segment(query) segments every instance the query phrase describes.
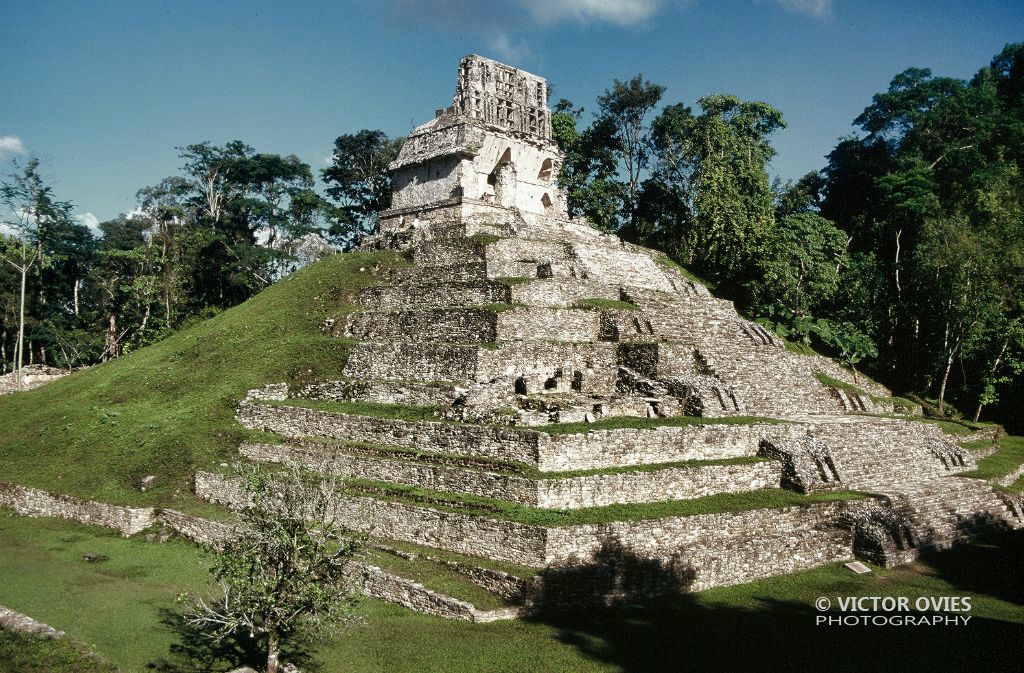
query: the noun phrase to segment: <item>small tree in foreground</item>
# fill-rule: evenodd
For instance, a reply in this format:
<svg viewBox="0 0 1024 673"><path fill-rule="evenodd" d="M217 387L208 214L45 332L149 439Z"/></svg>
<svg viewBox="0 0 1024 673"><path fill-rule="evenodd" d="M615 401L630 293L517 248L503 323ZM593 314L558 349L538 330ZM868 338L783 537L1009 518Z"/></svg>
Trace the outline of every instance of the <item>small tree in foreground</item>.
<svg viewBox="0 0 1024 673"><path fill-rule="evenodd" d="M334 478L315 478L296 466L275 475L256 467L242 468L243 506L239 512L238 536L225 543L211 572L223 591L213 600L196 599L193 611L186 618L189 624L206 632L215 642L243 633L258 641L266 653L266 673L278 673L282 638L297 633L307 634L331 632L350 619L356 597L346 571L365 539L338 523L336 486Z"/></svg>

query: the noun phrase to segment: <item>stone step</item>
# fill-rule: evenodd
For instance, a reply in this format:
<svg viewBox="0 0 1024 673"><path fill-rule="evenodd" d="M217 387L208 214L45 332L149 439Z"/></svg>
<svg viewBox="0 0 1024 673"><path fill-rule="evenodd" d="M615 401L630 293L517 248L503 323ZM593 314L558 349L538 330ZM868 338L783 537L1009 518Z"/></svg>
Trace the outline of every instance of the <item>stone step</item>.
<svg viewBox="0 0 1024 673"><path fill-rule="evenodd" d="M327 380L305 385L294 394L295 398L339 402L367 402L381 404L396 404L418 406L449 406L465 394L466 389L447 383L428 383L407 381L361 380Z"/></svg>
<svg viewBox="0 0 1024 673"><path fill-rule="evenodd" d="M432 284L452 282L472 282L483 283L489 280L487 264L482 262L441 266L403 268L392 270L391 281L396 284Z"/></svg>
<svg viewBox="0 0 1024 673"><path fill-rule="evenodd" d="M541 240L534 240L515 237L502 239L486 246L486 257L488 273L491 278L506 277L518 277L533 278L557 276L555 269L568 269L574 257L572 247L563 243Z"/></svg>
<svg viewBox="0 0 1024 673"><path fill-rule="evenodd" d="M509 308L505 309L491 308L443 308L396 311L374 311L349 314L344 335L358 339L379 342L422 342L489 343L505 341L536 340L579 342L592 342L597 340L599 329L599 312L586 309L534 308Z"/></svg>
<svg viewBox="0 0 1024 673"><path fill-rule="evenodd" d="M398 310L413 307L441 307L470 306L486 304L514 303L514 287L498 282L482 281L457 281L426 284L412 284L366 288L360 292L359 301L362 306L371 310Z"/></svg>
<svg viewBox="0 0 1024 673"><path fill-rule="evenodd" d="M296 406L243 402L238 408L237 419L246 428L276 433L287 438L319 437L340 440L365 442L381 446L393 446L522 463L542 471L600 470L606 468L691 461L713 461L756 456L763 437L799 431L799 427L766 423L732 424L715 423L675 426L666 425L647 428L597 429L589 431L554 434L525 428L437 421L414 421L320 410Z"/></svg>
<svg viewBox="0 0 1024 673"><path fill-rule="evenodd" d="M475 379L478 371L479 347L472 345L444 344L437 343L413 344L361 343L353 347L342 373L345 377L363 379L408 380L447 382L463 382Z"/></svg>
<svg viewBox="0 0 1024 673"><path fill-rule="evenodd" d="M586 280L567 278L544 278L510 286L512 303L530 306L559 307L571 307L580 301L591 299L620 300L620 290L618 285Z"/></svg>
<svg viewBox="0 0 1024 673"><path fill-rule="evenodd" d="M486 251L487 244L469 237L455 240L439 240L425 241L416 247L413 254L413 261L419 267L424 268L437 267L446 268L459 265L485 264L487 260Z"/></svg>
<svg viewBox="0 0 1024 673"><path fill-rule="evenodd" d="M567 509L692 499L722 493L733 493L778 487L780 479L780 466L770 461L738 464L682 466L587 475L544 478L542 474L531 477L496 471L479 466L473 468L451 465L456 457L434 457L392 450L384 455L371 455L350 445L317 443L285 444L247 443L241 445L240 452L244 457L261 462L295 462L314 469L352 478L401 484L437 491L474 495L543 509Z"/></svg>

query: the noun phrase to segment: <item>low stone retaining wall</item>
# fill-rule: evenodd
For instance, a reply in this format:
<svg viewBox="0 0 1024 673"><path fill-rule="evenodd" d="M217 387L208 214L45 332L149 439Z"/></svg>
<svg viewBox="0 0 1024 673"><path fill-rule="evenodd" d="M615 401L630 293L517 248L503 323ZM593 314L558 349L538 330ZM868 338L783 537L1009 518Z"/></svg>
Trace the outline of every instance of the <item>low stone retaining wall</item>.
<svg viewBox="0 0 1024 673"><path fill-rule="evenodd" d="M353 574L361 584L362 591L365 595L401 605L416 611L449 619L476 622L488 622L506 619L512 619L520 616L520 610L516 608L486 611L478 609L471 604L431 590L413 581L390 574L378 567L368 564L358 563L353 566Z"/></svg>
<svg viewBox="0 0 1024 673"><path fill-rule="evenodd" d="M538 470L547 471L594 469L621 466L700 460L717 460L756 455L761 437L794 431L784 424L708 424L676 427L662 426L645 429L594 430L582 433L554 434L541 433L538 442Z"/></svg>
<svg viewBox="0 0 1024 673"><path fill-rule="evenodd" d="M1024 463L1010 473L1001 477L998 477L993 480L995 484L1005 487L1009 487L1024 475Z"/></svg>
<svg viewBox="0 0 1024 673"><path fill-rule="evenodd" d="M779 486L781 478L780 464L772 460L760 463L669 468L655 470L537 480L537 507L559 509L571 509L610 505L692 499L723 493L746 492Z"/></svg>
<svg viewBox="0 0 1024 673"><path fill-rule="evenodd" d="M252 460L280 463L295 462L314 469L327 471L348 477L410 485L438 491L472 494L539 508L566 509L619 504L657 502L669 499L691 499L719 493L749 491L779 486L781 476L779 464L775 462L729 465L712 465L546 479L536 479L445 465L349 454L329 447L255 443L242 443L240 454Z"/></svg>
<svg viewBox="0 0 1024 673"><path fill-rule="evenodd" d="M46 624L33 619L23 614L0 605L0 629L15 631L42 638L61 638L66 634Z"/></svg>
<svg viewBox="0 0 1024 673"><path fill-rule="evenodd" d="M358 496L339 500L339 517L348 527L388 538L525 566L540 567L569 561L584 562L596 556L611 539L642 558L667 558L681 553L684 559L700 559L701 567L722 569L705 571L707 586L735 583L758 567L768 569L768 574L780 574L777 569L798 566L802 568L852 556L852 542L833 527L842 513L864 507L867 501L844 501L775 509L761 509L736 512L584 525L545 527ZM229 503L238 489L231 479L206 473L197 483L198 496ZM794 556L792 544L802 545Z"/></svg>
<svg viewBox="0 0 1024 673"><path fill-rule="evenodd" d="M20 514L32 517L52 517L75 520L79 522L118 530L124 536L129 536L140 532L156 522L155 512L153 508L132 508L85 500L66 495L51 493L43 490L4 482L0 482L0 507L11 509Z"/></svg>
<svg viewBox="0 0 1024 673"><path fill-rule="evenodd" d="M217 550L221 549L225 541L231 538L235 533L235 528L230 524L215 521L173 510L160 510L158 521L182 537L197 543Z"/></svg>
<svg viewBox="0 0 1024 673"><path fill-rule="evenodd" d="M463 425L431 421L400 421L392 419L353 415L296 407L273 406L243 402L238 408L237 419L244 427L272 432L288 437L323 437L445 452L461 455L482 456L503 460L536 464L537 432L500 427Z"/></svg>

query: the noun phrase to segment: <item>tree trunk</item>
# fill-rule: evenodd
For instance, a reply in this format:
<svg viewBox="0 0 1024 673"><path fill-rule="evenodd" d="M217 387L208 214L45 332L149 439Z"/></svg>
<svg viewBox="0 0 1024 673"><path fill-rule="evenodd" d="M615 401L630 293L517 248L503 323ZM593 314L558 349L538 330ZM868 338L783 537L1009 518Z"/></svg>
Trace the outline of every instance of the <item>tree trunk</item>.
<svg viewBox="0 0 1024 673"><path fill-rule="evenodd" d="M1006 338L999 354L991 367L989 377L994 377L1003 356L1008 346L1009 338ZM973 422L976 423L979 421L983 405L982 396L980 395L973 418Z"/></svg>
<svg viewBox="0 0 1024 673"><path fill-rule="evenodd" d="M80 308L79 295L81 280L76 278L73 289L73 294L74 314L77 318L80 314Z"/></svg>
<svg viewBox="0 0 1024 673"><path fill-rule="evenodd" d="M118 343L116 317L115 313L111 313L109 317L109 326L106 341L106 356L104 360L116 358L118 354Z"/></svg>
<svg viewBox="0 0 1024 673"><path fill-rule="evenodd" d="M277 633L272 631L268 636L267 647L267 658L266 673L278 673L279 669L279 638Z"/></svg>
<svg viewBox="0 0 1024 673"><path fill-rule="evenodd" d="M151 313L151 308L152 304L147 303L143 318L141 322L139 333L140 343L144 338L145 330L146 330Z"/></svg>
<svg viewBox="0 0 1024 673"><path fill-rule="evenodd" d="M16 360L15 364L16 372L16 390L22 389L22 371L24 356L24 335L25 313L25 304L28 265L23 254L22 259L20 286L19 328L16 350Z"/></svg>
<svg viewBox="0 0 1024 673"><path fill-rule="evenodd" d="M947 386L948 379L957 349L955 347L950 351L941 384L938 399L938 411L941 417L944 415L944 407L945 405L944 398Z"/></svg>

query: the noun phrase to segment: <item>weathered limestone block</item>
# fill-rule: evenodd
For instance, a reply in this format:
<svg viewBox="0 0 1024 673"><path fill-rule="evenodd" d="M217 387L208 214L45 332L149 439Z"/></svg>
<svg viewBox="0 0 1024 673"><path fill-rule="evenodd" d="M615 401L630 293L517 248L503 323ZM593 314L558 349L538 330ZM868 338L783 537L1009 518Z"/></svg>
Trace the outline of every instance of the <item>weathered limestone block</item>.
<svg viewBox="0 0 1024 673"><path fill-rule="evenodd" d="M449 406L466 394L465 390L449 384L434 383L352 380L317 381L304 386L295 393L295 397L306 399L315 399L339 402L359 401L386 404L401 404L417 406Z"/></svg>
<svg viewBox="0 0 1024 673"><path fill-rule="evenodd" d="M0 605L0 630L14 631L28 634L40 638L61 638L66 634L46 624L33 619L21 613Z"/></svg>
<svg viewBox="0 0 1024 673"><path fill-rule="evenodd" d="M496 341L499 333L499 315L495 310L465 307L393 311L372 311L349 314L344 336L375 342L424 342L487 343Z"/></svg>
<svg viewBox="0 0 1024 673"><path fill-rule="evenodd" d="M698 460L718 460L756 455L762 437L785 435L793 431L785 425L761 424L734 425L728 424L710 424L677 427L665 426L646 429L596 430L584 433L560 434L540 434L538 444L538 468L544 471L557 471L579 469L600 469L609 467Z"/></svg>
<svg viewBox="0 0 1024 673"><path fill-rule="evenodd" d="M497 313L497 338L502 341L533 340L545 340L575 342L591 342L596 341L599 329L599 313L593 310L549 308L519 308Z"/></svg>
<svg viewBox="0 0 1024 673"><path fill-rule="evenodd" d="M841 476L829 447L812 436L795 440L791 439L779 441L766 440L762 442L759 454L782 462L783 469L782 485L802 493L811 493L837 489L841 486Z"/></svg>
<svg viewBox="0 0 1024 673"><path fill-rule="evenodd" d="M511 286L510 302L529 306L562 307L570 307L578 302L588 299L600 299L619 300L621 291L617 285L585 280L547 278Z"/></svg>
<svg viewBox="0 0 1024 673"><path fill-rule="evenodd" d="M446 267L458 265L481 264L488 261L489 255L484 254L487 247L484 243L471 239L442 239L440 240L425 241L415 248L413 256L415 264L421 267Z"/></svg>
<svg viewBox="0 0 1024 673"><path fill-rule="evenodd" d="M456 382L477 379L479 352L477 346L433 343L360 343L353 348L342 374L350 378Z"/></svg>

